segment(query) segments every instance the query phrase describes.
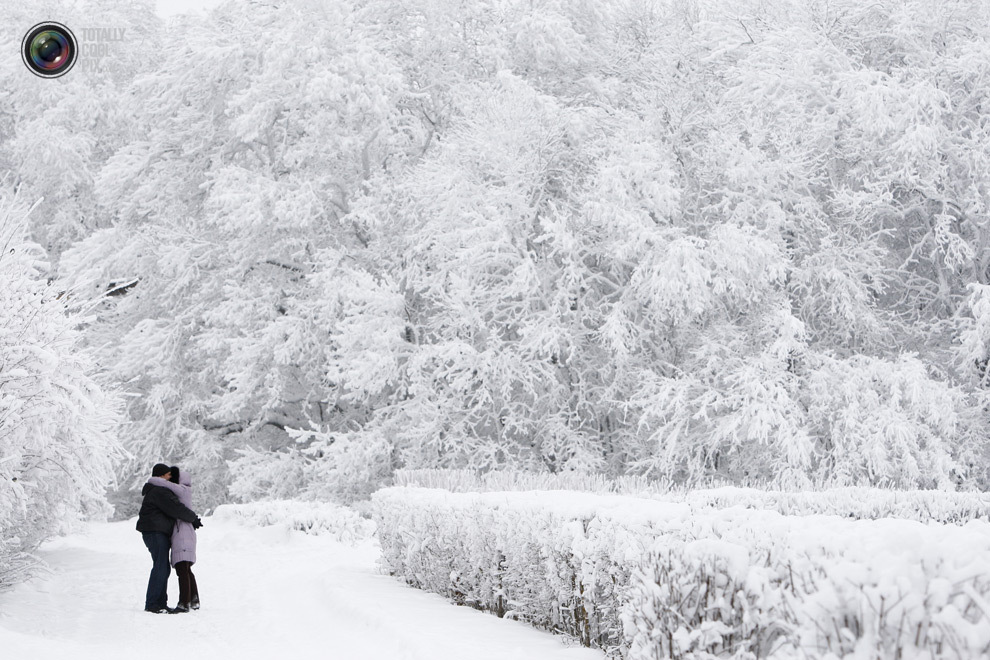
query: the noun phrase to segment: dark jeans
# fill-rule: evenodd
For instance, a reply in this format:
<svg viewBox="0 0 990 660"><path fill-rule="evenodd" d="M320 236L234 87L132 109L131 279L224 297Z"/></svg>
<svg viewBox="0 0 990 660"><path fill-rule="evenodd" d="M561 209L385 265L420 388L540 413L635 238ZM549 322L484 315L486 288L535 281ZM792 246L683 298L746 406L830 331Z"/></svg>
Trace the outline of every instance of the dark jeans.
<svg viewBox="0 0 990 660"><path fill-rule="evenodd" d="M144 542L152 557L153 565L150 575L146 594L145 609L159 609L167 606L167 585L171 570L169 559L170 545L170 535L159 532L142 532Z"/></svg>
<svg viewBox="0 0 990 660"><path fill-rule="evenodd" d="M179 585L179 604L188 606L192 603L194 598L198 601L198 589L195 577L191 569L193 563L188 561L176 562L175 569L177 574Z"/></svg>

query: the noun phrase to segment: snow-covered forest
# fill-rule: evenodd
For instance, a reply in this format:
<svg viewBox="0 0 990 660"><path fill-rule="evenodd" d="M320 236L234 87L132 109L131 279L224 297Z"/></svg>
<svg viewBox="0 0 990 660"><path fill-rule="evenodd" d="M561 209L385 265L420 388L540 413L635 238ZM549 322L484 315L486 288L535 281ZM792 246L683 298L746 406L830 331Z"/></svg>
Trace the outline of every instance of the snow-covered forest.
<svg viewBox="0 0 990 660"><path fill-rule="evenodd" d="M974 490L990 487L988 430L990 319L990 3L985 0L732 0L472 0L228 2L208 14L161 21L148 1L93 0L84 6L57 0L44 5L66 23L126 28L127 48L98 68L47 81L28 73L16 51L38 8L20 3L0 4L0 521L0 562L67 519L101 505L106 483L118 516L132 515L150 465L165 458L198 474L200 506L267 498L361 501L403 469L457 468L648 477L684 487L716 483L797 490L839 486Z"/></svg>

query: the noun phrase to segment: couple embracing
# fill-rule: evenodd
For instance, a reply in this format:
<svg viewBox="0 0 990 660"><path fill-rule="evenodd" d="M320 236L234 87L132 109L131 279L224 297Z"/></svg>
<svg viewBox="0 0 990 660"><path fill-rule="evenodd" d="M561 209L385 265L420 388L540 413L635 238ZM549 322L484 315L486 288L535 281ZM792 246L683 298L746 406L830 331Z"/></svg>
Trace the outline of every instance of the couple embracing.
<svg viewBox="0 0 990 660"><path fill-rule="evenodd" d="M146 594L145 611L156 613L180 613L199 608L199 596L196 581L191 569L196 560L196 530L203 525L200 519L191 509L191 480L189 474L175 466L170 467L160 462L153 467L152 475L142 489L143 501L139 513L136 527L142 534L144 542L152 557L153 563ZM171 566L175 567L179 582L179 601L175 609L167 606L167 585Z"/></svg>

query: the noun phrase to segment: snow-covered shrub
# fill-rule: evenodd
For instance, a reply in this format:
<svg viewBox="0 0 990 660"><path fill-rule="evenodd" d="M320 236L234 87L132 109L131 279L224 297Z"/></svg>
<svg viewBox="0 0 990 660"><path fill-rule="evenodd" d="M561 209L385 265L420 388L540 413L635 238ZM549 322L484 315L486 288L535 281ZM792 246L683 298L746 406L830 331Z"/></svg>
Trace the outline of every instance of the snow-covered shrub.
<svg viewBox="0 0 990 660"><path fill-rule="evenodd" d="M249 448L239 451L239 458L229 462L232 479L230 490L231 495L243 501L274 498L299 498L309 500L332 501L348 504L367 499L371 493L390 480L391 462L391 445L379 434L366 432L340 433L289 429L288 433L295 439L295 445L283 451L259 451Z"/></svg>
<svg viewBox="0 0 990 660"><path fill-rule="evenodd" d="M122 454L112 432L118 420L115 399L105 394L91 377L95 370L90 360L75 349L77 320L67 313L64 297L45 282L46 256L41 247L27 240L24 220L25 210L0 193L0 589L19 578L31 561L27 553L80 518L105 516L110 512L104 493L113 482L113 462Z"/></svg>
<svg viewBox="0 0 990 660"><path fill-rule="evenodd" d="M985 605L990 591L990 524L976 520L961 526L898 520L848 520L834 516L790 516L736 507L713 509L692 504L583 493L551 492L455 493L431 489L389 488L372 496L385 570L411 584L466 604L576 637L586 644L636 660L668 658L838 658L842 657L969 658L990 652L990 614Z"/></svg>
<svg viewBox="0 0 990 660"><path fill-rule="evenodd" d="M621 599L632 570L647 551L650 534L609 516L626 498L611 498L572 492L458 494L432 489L388 488L372 495L384 570L416 587L441 594L458 603L529 623L535 627L571 635L589 646L615 650L622 644ZM684 505L652 503L656 506L687 510Z"/></svg>
<svg viewBox="0 0 990 660"><path fill-rule="evenodd" d="M375 531L375 524L349 508L328 503L314 503L291 500L280 500L276 501L262 501L245 504L228 504L219 506L212 516L219 520L235 521L260 526L282 525L287 529L302 531L314 535L329 535L342 542L352 542L369 538Z"/></svg>
<svg viewBox="0 0 990 660"><path fill-rule="evenodd" d="M528 472L512 470L482 471L463 469L404 469L393 472L394 485L444 489L456 492L475 492L541 490L566 490L590 492L631 494L684 492L684 488L679 488L667 480L659 480L633 475L613 478L603 474L572 472L551 473L547 472Z"/></svg>
<svg viewBox="0 0 990 660"><path fill-rule="evenodd" d="M990 285L971 283L967 287L965 306L969 314L963 318L957 350L957 358L964 370L976 379L982 388L990 387L990 336Z"/></svg>
<svg viewBox="0 0 990 660"><path fill-rule="evenodd" d="M754 509L766 509L793 516L828 515L856 519L894 518L924 522L963 524L977 519L990 520L990 499L984 493L925 490L906 491L857 487L836 488L819 491L800 492L768 491L731 487L716 488L654 496L663 499L688 502L691 506L722 508L738 506Z"/></svg>
<svg viewBox="0 0 990 660"><path fill-rule="evenodd" d="M270 452L247 448L239 450L239 457L230 462L231 483L229 489L231 495L237 500L245 502L265 498L286 499L295 497L304 489L306 464L305 457L296 451Z"/></svg>
<svg viewBox="0 0 990 660"><path fill-rule="evenodd" d="M809 377L808 418L818 440L821 457L816 467L817 482L836 485L889 485L901 488L951 487L951 476L956 469L954 439L961 435L959 415L970 404L963 389L931 377L929 370L916 356L904 355L894 360L857 356L843 360L820 357L819 365Z"/></svg>
<svg viewBox="0 0 990 660"><path fill-rule="evenodd" d="M772 512L729 510L710 516L692 518L662 530L650 552L649 566L632 577L624 617L631 660L735 658L984 658L990 650L990 612L985 604L990 591L990 526L982 522L961 527L918 524L911 521L848 521L822 516L791 518Z"/></svg>
<svg viewBox="0 0 990 660"><path fill-rule="evenodd" d="M812 491L785 491L725 486L697 489L686 489L672 484L666 480L655 480L634 476L611 478L601 475L570 473L551 474L510 471L480 472L469 470L407 470L395 471L393 484L400 486L438 488L455 492L479 492L545 490L569 490L630 495L672 502L685 502L694 507L724 508L738 506L755 509L766 509L793 516L820 514L857 519L897 518L929 522L961 524L977 519L990 519L990 499L984 493L931 490L902 490L859 487L843 487Z"/></svg>

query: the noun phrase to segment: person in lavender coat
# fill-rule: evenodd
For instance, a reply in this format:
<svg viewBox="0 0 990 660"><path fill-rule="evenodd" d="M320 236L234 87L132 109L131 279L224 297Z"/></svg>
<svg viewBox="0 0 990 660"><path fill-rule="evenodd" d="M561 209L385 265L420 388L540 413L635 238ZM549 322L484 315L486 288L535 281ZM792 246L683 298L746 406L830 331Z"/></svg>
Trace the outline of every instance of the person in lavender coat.
<svg viewBox="0 0 990 660"><path fill-rule="evenodd" d="M196 531L193 525L183 520L177 520L171 536L171 565L175 568L179 583L179 601L175 608L175 612L188 612L192 609L199 609L200 603L198 588L192 567L196 560ZM192 500L191 478L188 472L173 465L170 469L171 481L157 477L149 478L149 483L170 489L178 496L179 502L191 508Z"/></svg>

